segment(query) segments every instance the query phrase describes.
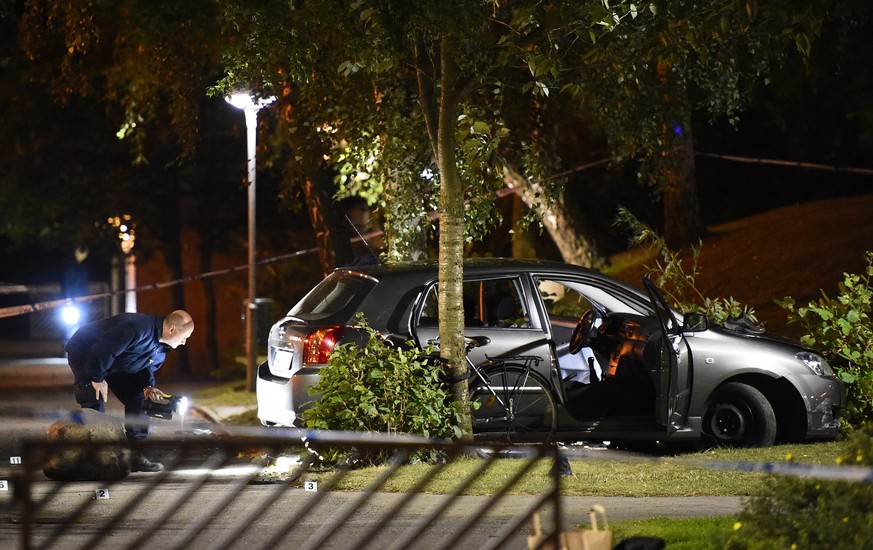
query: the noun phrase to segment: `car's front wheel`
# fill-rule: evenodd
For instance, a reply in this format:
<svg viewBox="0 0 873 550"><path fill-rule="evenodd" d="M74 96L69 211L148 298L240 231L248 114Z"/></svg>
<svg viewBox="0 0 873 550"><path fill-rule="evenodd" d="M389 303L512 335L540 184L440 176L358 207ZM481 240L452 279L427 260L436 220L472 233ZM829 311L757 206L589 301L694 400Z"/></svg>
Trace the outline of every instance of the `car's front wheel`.
<svg viewBox="0 0 873 550"><path fill-rule="evenodd" d="M744 383L732 382L718 388L710 398L703 424L704 434L716 444L737 447L765 447L774 444L776 433L776 418L772 406L763 394L755 388Z"/></svg>

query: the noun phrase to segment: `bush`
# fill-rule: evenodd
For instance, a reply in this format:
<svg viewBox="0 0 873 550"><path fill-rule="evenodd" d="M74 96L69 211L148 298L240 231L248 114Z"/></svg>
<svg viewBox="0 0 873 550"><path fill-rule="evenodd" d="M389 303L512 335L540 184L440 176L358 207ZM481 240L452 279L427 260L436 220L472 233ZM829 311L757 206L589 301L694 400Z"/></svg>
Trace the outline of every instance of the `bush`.
<svg viewBox="0 0 873 550"><path fill-rule="evenodd" d="M716 299L705 297L697 287L697 278L699 274L698 260L701 244L692 247L690 269L683 265L679 253L670 249L665 240L646 224L639 220L625 208L619 208L615 224L626 227L632 232L631 243L652 249L662 258L655 261L655 266L645 266L647 275L662 291L674 307L685 313L697 312L703 314L716 323L723 324L727 319L744 317L754 324L758 322L754 308L743 304L732 297Z"/></svg>
<svg viewBox="0 0 873 550"><path fill-rule="evenodd" d="M433 438L460 437L459 420L459 407L451 401L450 388L443 381L443 370L441 364L431 358L432 349L420 350L413 343L395 344L376 332L359 316L359 327L364 333L365 343L348 343L337 346L331 355L326 367L322 369L318 383L311 389L311 393L322 395L311 408L302 414L308 428L319 429L415 434Z"/></svg>
<svg viewBox="0 0 873 550"><path fill-rule="evenodd" d="M804 344L822 351L838 375L847 384L847 410L844 419L851 425L857 425L873 415L873 315L873 288L870 281L873 276L873 251L865 254L867 263L866 272L862 275L844 273L844 281L839 284L839 294L833 299L822 292L822 298L803 307L796 307L793 298L787 297L777 303L789 312L789 322L800 324L807 333L801 338Z"/></svg>
<svg viewBox="0 0 873 550"><path fill-rule="evenodd" d="M752 497L746 504L723 547L731 549L808 548L853 549L869 547L869 541L873 540L873 484L866 482L827 481L805 478L788 478L772 476L766 482L763 495ZM873 424L867 424L863 429L850 433L845 452L836 459L837 464L873 467Z"/></svg>

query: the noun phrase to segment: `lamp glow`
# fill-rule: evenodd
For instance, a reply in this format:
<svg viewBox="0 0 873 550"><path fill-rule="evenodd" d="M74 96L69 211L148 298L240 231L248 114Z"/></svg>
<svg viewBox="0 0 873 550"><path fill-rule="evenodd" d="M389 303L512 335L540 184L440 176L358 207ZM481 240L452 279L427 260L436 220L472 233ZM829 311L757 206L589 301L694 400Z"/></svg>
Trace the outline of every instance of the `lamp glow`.
<svg viewBox="0 0 873 550"><path fill-rule="evenodd" d="M264 98L258 98L257 101L247 92L239 92L231 94L225 98L228 103L239 109L259 109L270 104L276 100L275 96Z"/></svg>
<svg viewBox="0 0 873 550"><path fill-rule="evenodd" d="M183 416L187 414L189 405L187 396L184 395L179 398L176 406L176 410L179 415Z"/></svg>
<svg viewBox="0 0 873 550"><path fill-rule="evenodd" d="M183 416L187 413L189 405L187 396L183 395L174 396L166 395L158 401L153 401L146 399L143 405L143 412L149 416L168 420L172 420L175 414Z"/></svg>
<svg viewBox="0 0 873 550"><path fill-rule="evenodd" d="M61 318L64 323L69 326L73 326L78 324L80 320L81 316L80 310L74 303L69 303L64 305L61 311Z"/></svg>

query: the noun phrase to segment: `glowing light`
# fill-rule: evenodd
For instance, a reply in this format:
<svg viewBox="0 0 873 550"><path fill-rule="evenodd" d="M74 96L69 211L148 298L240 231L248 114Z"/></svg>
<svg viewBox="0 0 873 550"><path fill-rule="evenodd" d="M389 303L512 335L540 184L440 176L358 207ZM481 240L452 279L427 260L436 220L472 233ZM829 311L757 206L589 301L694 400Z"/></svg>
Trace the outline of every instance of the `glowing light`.
<svg viewBox="0 0 873 550"><path fill-rule="evenodd" d="M74 326L78 324L80 320L81 316L80 310L75 304L70 303L63 306L61 310L61 318L64 323L69 326Z"/></svg>
<svg viewBox="0 0 873 550"><path fill-rule="evenodd" d="M187 413L189 406L188 400L187 396L181 396L178 401L176 406L176 410L179 415L183 416Z"/></svg>
<svg viewBox="0 0 873 550"><path fill-rule="evenodd" d="M196 477L208 475L212 477L241 477L254 475L262 469L257 466L251 465L242 465L238 466L231 466L218 469L199 468L174 470L169 475L184 477Z"/></svg>
<svg viewBox="0 0 873 550"><path fill-rule="evenodd" d="M225 98L228 103L239 109L259 109L268 105L275 101L276 97L273 96L265 98L260 98L256 100L247 92L238 92L230 95Z"/></svg>

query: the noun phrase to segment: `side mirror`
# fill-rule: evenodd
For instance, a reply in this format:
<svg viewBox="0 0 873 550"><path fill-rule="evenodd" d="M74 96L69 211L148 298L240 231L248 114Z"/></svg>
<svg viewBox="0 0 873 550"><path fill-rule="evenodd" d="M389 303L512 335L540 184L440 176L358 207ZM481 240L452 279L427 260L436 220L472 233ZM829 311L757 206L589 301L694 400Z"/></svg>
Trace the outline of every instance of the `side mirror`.
<svg viewBox="0 0 873 550"><path fill-rule="evenodd" d="M704 314L696 313L686 313L683 318L683 332L700 332L708 330L709 320Z"/></svg>

